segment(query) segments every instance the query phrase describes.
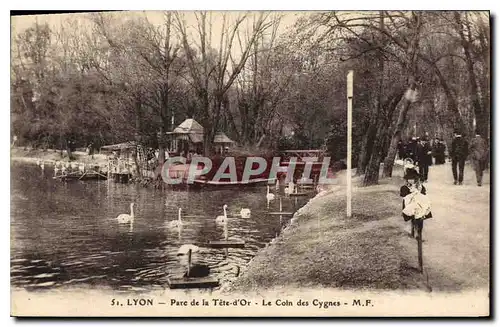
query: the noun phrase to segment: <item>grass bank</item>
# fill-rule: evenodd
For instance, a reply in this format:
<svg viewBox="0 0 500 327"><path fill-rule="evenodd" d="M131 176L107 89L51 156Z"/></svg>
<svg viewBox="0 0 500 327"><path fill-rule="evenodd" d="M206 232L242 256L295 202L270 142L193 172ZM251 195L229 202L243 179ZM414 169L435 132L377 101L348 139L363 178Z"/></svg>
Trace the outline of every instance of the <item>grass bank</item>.
<svg viewBox="0 0 500 327"><path fill-rule="evenodd" d="M389 181L382 185L365 188L355 187L353 191L353 215L350 219L345 217L345 188L339 185L313 199L296 213L291 223L273 243L264 249L252 260L247 269L228 291L243 292L281 288L313 288L322 287L348 289L427 289L424 276L417 271L418 266L416 241L408 236L402 225L401 208L401 199L399 195L400 178L395 177L393 181Z"/></svg>

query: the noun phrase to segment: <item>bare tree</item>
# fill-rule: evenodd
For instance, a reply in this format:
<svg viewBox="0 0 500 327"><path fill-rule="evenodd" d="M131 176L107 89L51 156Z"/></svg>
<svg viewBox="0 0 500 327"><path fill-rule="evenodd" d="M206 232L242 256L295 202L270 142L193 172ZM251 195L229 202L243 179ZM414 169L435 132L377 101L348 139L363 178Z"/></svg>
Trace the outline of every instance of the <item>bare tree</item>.
<svg viewBox="0 0 500 327"><path fill-rule="evenodd" d="M272 25L267 21L268 13L259 13L250 28L245 31L249 36L246 45L241 42L244 23L248 21L248 14L239 15L232 21L230 15L222 12L220 19L222 23L218 49L213 49L212 36L212 30L213 26L212 13L202 12L195 12L196 26L194 30L196 36L191 38L190 29L183 14L175 13L177 30L180 34L190 73L190 80L201 107L201 120L205 130L204 148L206 153L210 152L211 143L217 129L224 103L227 102L225 96L244 67L250 55L253 44L265 30ZM239 54L236 54L235 47L237 40L241 47Z"/></svg>

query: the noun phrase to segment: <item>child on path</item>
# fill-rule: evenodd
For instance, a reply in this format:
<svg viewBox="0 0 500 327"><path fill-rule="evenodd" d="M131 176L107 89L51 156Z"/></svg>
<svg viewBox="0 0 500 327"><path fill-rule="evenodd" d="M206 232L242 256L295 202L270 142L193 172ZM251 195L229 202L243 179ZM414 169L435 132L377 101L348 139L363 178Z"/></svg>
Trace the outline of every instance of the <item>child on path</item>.
<svg viewBox="0 0 500 327"><path fill-rule="evenodd" d="M421 182L421 177L417 171L413 168L411 168L406 170L404 178L406 182L400 189L400 196L403 197L402 216L405 221L411 220L412 227L411 228L411 236L415 238L415 230L417 230L417 238L421 236L424 220L432 217L430 201L426 194L426 188Z"/></svg>

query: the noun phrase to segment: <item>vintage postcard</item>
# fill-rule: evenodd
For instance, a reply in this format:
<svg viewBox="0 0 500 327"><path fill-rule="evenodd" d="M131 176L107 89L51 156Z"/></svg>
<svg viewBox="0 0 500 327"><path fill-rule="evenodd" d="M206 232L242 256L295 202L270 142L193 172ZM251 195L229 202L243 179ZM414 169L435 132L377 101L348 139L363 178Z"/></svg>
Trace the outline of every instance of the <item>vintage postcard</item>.
<svg viewBox="0 0 500 327"><path fill-rule="evenodd" d="M486 11L247 11L131 11L11 16L10 155L11 190L10 247L11 316L109 317L211 317L239 316L326 317L485 317L490 315L490 145L491 135L490 82L490 14Z"/></svg>

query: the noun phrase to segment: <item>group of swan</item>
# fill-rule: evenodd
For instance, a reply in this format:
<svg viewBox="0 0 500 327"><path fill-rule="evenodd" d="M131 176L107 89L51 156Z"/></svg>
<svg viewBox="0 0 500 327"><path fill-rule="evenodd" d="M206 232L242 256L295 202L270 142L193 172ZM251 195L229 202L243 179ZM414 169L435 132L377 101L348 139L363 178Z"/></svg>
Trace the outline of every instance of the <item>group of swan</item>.
<svg viewBox="0 0 500 327"><path fill-rule="evenodd" d="M296 187L294 183L295 182L289 182L288 186L285 187L284 190L285 195L287 196L290 194L295 192L296 191ZM268 201L268 202L273 200L275 199L275 195L271 193L270 194L270 189L268 185L267 190L267 192L266 197ZM280 184L279 179L277 179L276 182L276 190L279 190Z"/></svg>
<svg viewBox="0 0 500 327"><path fill-rule="evenodd" d="M224 224L228 222L227 209L228 206L225 203L223 206L223 215L220 215L216 217L216 223L222 223ZM248 208L242 208L240 211L240 217L243 218L250 218L251 216L251 210Z"/></svg>
<svg viewBox="0 0 500 327"><path fill-rule="evenodd" d="M120 214L116 219L119 223L124 224L133 222L134 218L134 203L130 203L130 214ZM168 222L168 226L172 228L176 228L183 225L182 216L182 208L178 208L178 220L173 220ZM223 206L223 213L225 214L216 217L216 223L227 223L228 219L227 214L227 206L225 203ZM250 218L251 214L251 210L248 208L242 208L239 215L243 218Z"/></svg>
<svg viewBox="0 0 500 327"><path fill-rule="evenodd" d="M184 277L205 277L209 275L210 269L208 265L198 264L191 265L191 257L192 253L199 252L199 247L195 245L191 244L184 244L178 249L177 254L179 256L188 255L188 267ZM134 203L130 203L130 214L121 214L117 216L116 220L121 224L133 224L134 218ZM178 208L178 219L169 222L168 225L171 227L180 227L183 225L182 218L182 208ZM227 214L227 205L224 203L223 208L224 215L216 217L216 222L226 224L228 219ZM240 215L245 218L249 218L251 214L251 210L248 208L241 208ZM239 269L238 272L239 275Z"/></svg>

